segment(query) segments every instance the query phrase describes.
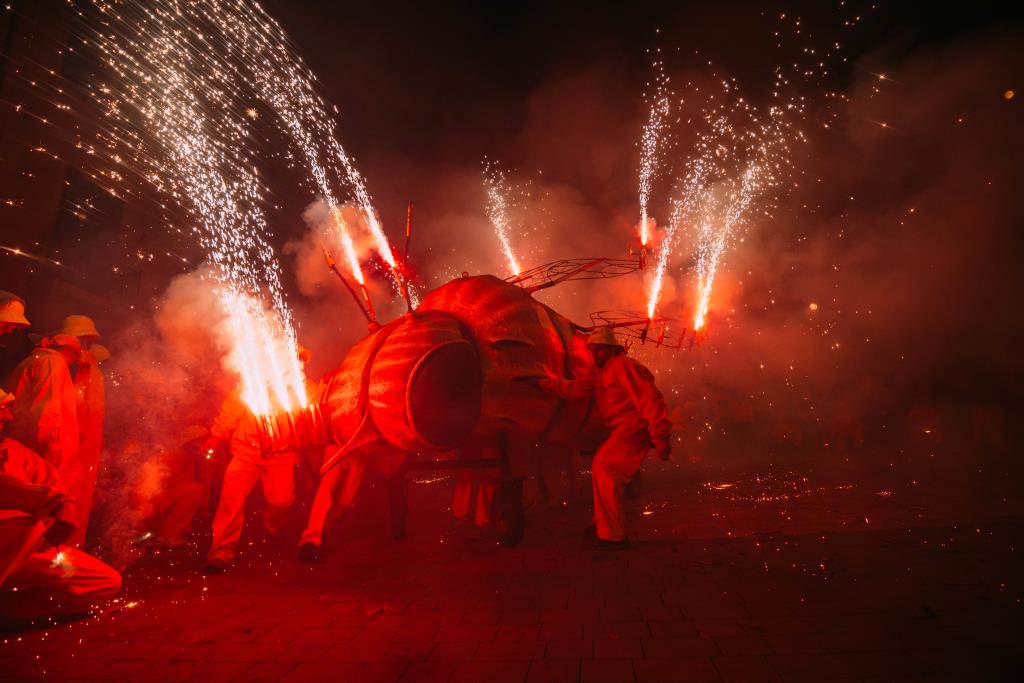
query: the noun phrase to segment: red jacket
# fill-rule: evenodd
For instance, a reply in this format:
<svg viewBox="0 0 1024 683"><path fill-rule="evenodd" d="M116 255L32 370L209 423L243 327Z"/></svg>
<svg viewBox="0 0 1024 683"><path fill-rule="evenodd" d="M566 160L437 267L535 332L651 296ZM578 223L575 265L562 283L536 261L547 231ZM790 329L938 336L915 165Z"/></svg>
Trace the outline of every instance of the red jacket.
<svg viewBox="0 0 1024 683"><path fill-rule="evenodd" d="M58 351L45 348L38 348L15 368L5 385L6 390L16 396L12 408L15 417L8 430L9 435L59 468L74 463L79 447L79 433L75 390L67 363Z"/></svg>

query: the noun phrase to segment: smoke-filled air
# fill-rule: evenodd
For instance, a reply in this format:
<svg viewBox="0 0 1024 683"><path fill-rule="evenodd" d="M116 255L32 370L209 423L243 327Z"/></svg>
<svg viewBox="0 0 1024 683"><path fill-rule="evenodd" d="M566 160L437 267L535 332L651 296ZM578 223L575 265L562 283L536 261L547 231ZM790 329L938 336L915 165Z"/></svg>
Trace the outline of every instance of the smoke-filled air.
<svg viewBox="0 0 1024 683"><path fill-rule="evenodd" d="M1021 23L996 2L944 9L890 2L526 4L320 3L309 0L15 0L0 11L0 628L0 679L449 680L1005 680L1020 647L1020 463L1022 240Z"/></svg>

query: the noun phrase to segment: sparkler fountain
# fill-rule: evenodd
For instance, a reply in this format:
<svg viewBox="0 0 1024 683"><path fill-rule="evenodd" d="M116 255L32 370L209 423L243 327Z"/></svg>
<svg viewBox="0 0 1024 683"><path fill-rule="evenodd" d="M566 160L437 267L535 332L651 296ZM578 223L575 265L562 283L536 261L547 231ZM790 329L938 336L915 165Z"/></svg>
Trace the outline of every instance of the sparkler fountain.
<svg viewBox="0 0 1024 683"><path fill-rule="evenodd" d="M484 174L484 183L487 195L487 215L493 226L502 248L510 274L514 276L520 275L521 268L512 248L509 236L511 225L509 210L508 190L505 175L501 170L492 165L485 165Z"/></svg>
<svg viewBox="0 0 1024 683"><path fill-rule="evenodd" d="M235 101L232 74L205 34L189 23L176 3L160 3L150 9L135 5L115 6L99 3L105 22L92 37L114 78L94 91L107 113L106 141L112 149L131 151L136 171L189 210L195 222L192 230L209 255L215 289L227 315L226 332L227 361L239 375L242 396L255 414L298 410L306 405L304 378L296 353L296 338L262 208L264 193L247 143L249 132ZM263 296L269 298L270 308L264 307Z"/></svg>
<svg viewBox="0 0 1024 683"><path fill-rule="evenodd" d="M803 139L803 135L795 126L795 119L803 114L802 101L798 99L770 107L762 117L740 93L734 79L721 80L722 96L710 96L701 113L709 128L698 134L692 152L684 164L685 175L677 187L669 223L657 250L655 272L648 300L648 315L652 317L659 303L664 279L682 227L686 226L694 232L696 255L696 300L694 306L693 330L701 331L706 324L715 277L724 254L740 228L749 221L755 200L763 200L766 212L772 203L771 191L783 182L791 169L790 141ZM784 80L780 70L775 70L776 97L780 97Z"/></svg>
<svg viewBox="0 0 1024 683"><path fill-rule="evenodd" d="M280 119L293 142L302 152L313 187L324 199L335 218L338 240L346 255L353 277L365 288L365 284L349 229L340 215L332 181L349 185L381 259L384 263L395 286L411 308L418 303L417 294L409 289L407 280L382 228L364 179L338 140L335 121L315 87L315 77L291 47L287 36L276 22L257 3L230 3L223 0L211 0L195 10L205 14L224 31L226 49L246 82L254 86L259 97L269 105Z"/></svg>
<svg viewBox="0 0 1024 683"><path fill-rule="evenodd" d="M166 0L154 3L94 1L101 19L90 37L115 78L93 92L108 113L104 139L116 160L119 150L134 162L134 169L189 210L196 223L193 231L209 255L217 291L227 314L227 358L241 379L243 397L256 414L293 411L306 407L304 380L297 354L294 326L284 295L264 213L266 192L258 176L252 126L260 114L251 101L263 101L274 113L304 162L311 185L330 208L337 243L372 315L363 269L348 225L343 217L333 187L347 185L393 283L411 308L418 303L384 234L364 180L337 139L334 121L314 87L315 78L289 46L286 35L258 4L212 0L200 4Z"/></svg>
<svg viewBox="0 0 1024 683"><path fill-rule="evenodd" d="M638 233L642 249L646 247L652 235L648 208L653 181L658 172L665 143L665 128L670 109L669 79L664 71L664 63L659 60L652 63L656 72L653 92L648 98L651 102L647 121L644 126L640 146L641 150L638 193L641 215Z"/></svg>

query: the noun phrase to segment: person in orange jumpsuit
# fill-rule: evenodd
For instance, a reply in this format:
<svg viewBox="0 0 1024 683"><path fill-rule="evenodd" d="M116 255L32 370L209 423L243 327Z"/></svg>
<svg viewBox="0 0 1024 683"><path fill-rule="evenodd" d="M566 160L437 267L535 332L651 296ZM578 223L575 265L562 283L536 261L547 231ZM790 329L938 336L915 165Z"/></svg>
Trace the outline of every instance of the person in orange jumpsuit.
<svg viewBox="0 0 1024 683"><path fill-rule="evenodd" d="M198 479L197 473L204 437L208 436L210 430L200 425L190 425L182 431L174 447L157 456L159 468L165 475L160 482L160 492L147 504L144 539L154 546L177 547L185 544L185 536L192 529L193 518L209 497L209 487Z"/></svg>
<svg viewBox="0 0 1024 683"><path fill-rule="evenodd" d="M356 453L352 453L325 473L319 480L311 505L307 524L300 538L298 557L303 562L315 562L319 560L324 530L327 522L337 519L353 505L365 475L366 467L365 460Z"/></svg>
<svg viewBox="0 0 1024 683"><path fill-rule="evenodd" d="M670 441L672 424L668 419L664 398L655 385L653 375L641 364L629 358L609 327L600 327L588 338L588 346L595 360L594 377L575 380L561 379L553 376L540 380L540 387L567 398L594 396L597 410L610 434L596 452L592 466L592 483L594 499L594 521L598 540L610 544L626 543L622 509L623 490L638 470L648 450L653 447L659 458L667 460L671 451Z"/></svg>
<svg viewBox="0 0 1024 683"><path fill-rule="evenodd" d="M306 525L300 537L298 560L309 563L319 561L325 526L328 522L336 520L353 505L365 475L366 461L357 453L351 453L320 477L311 503ZM311 403L323 404L330 391L336 372L328 372L309 394ZM313 470L317 472L335 450L318 448L308 450L307 455ZM310 351L300 348L300 360L307 365L311 359Z"/></svg>
<svg viewBox="0 0 1024 683"><path fill-rule="evenodd" d="M264 452L258 418L242 400L240 393L236 391L225 400L210 430L210 436L203 446L207 452L215 451L225 442L229 442L230 460L224 475L218 506L213 521L213 541L208 553L206 571L210 573L221 573L234 559L243 524L245 502L254 485L260 480L266 504L263 519L264 527L269 535L278 535L283 528L288 511L294 501L295 481L295 469L298 459L295 451L277 452Z"/></svg>
<svg viewBox="0 0 1024 683"><path fill-rule="evenodd" d="M75 364L81 353L81 346L77 338L63 333L42 339L41 344L13 370L4 387L7 392L16 396L12 406L14 417L9 429L11 436L57 468L63 481L78 481L80 466L78 458L79 436L75 390L69 368Z"/></svg>
<svg viewBox="0 0 1024 683"><path fill-rule="evenodd" d="M57 614L73 614L87 611L91 601L112 596L121 587L121 578L118 572L98 559L76 549L59 547L75 530L75 512L72 500L60 485L56 468L17 441L6 437L6 431L14 416L11 408L15 397L0 389L0 599L4 616L8 618L35 618Z"/></svg>
<svg viewBox="0 0 1024 683"><path fill-rule="evenodd" d="M77 338L82 346L82 353L72 369L72 378L76 393L76 404L79 433L78 466L70 469L77 476L65 480L64 484L75 499L79 525L69 544L79 546L83 543L91 514L94 490L102 447L105 400L104 378L99 366L99 361L93 352L100 335L93 320L85 315L70 315L65 318L61 332Z"/></svg>

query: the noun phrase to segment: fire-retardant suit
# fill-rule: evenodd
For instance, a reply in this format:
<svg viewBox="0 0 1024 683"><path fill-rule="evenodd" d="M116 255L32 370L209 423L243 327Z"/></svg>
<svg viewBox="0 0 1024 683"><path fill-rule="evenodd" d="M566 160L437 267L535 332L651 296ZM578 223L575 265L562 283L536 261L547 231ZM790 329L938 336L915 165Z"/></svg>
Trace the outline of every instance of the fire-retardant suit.
<svg viewBox="0 0 1024 683"><path fill-rule="evenodd" d="M213 521L213 540L208 556L211 570L221 570L234 559L243 524L245 501L256 482L261 481L266 504L263 522L268 533L277 534L282 530L288 511L294 500L294 470L298 458L294 452L264 453L261 445L258 419L244 402L237 391L224 401L219 414L211 428L208 449L228 440L231 459L224 474L219 503Z"/></svg>
<svg viewBox="0 0 1024 683"><path fill-rule="evenodd" d="M74 360L81 352L80 344L76 338L61 333L47 339L14 369L3 388L16 397L11 407L15 417L8 430L10 436L41 456L56 467L60 473L62 480L77 480L80 463L77 457L79 446L76 395L69 368L69 359Z"/></svg>
<svg viewBox="0 0 1024 683"><path fill-rule="evenodd" d="M550 377L540 381L541 387L563 396L581 398L593 394L598 412L610 434L595 454L592 467L592 482L594 497L594 520L598 538L607 541L624 541L626 537L623 525L622 502L623 489L637 472L648 450L653 446L661 457L668 458L672 424L667 418L665 400L655 385L653 375L641 364L627 357L609 328L599 328L587 341L597 364L592 378L569 380Z"/></svg>
<svg viewBox="0 0 1024 683"><path fill-rule="evenodd" d="M55 547L74 531L74 505L60 486L57 469L17 441L3 437L3 432L10 415L8 407L10 396L0 389L0 585L5 616L28 618L60 613L74 613L84 611L92 600L111 596L120 589L121 578L118 572L93 556L74 549Z"/></svg>
<svg viewBox="0 0 1024 683"><path fill-rule="evenodd" d="M307 523L300 538L299 558L308 562L318 560L326 523L338 518L353 505L365 475L367 462L357 453L351 453L319 478L314 496L311 502ZM330 390L337 371L326 374L311 393L310 399L312 403L323 403ZM308 453L314 470L318 470L336 450L330 449L317 449Z"/></svg>
<svg viewBox="0 0 1024 683"><path fill-rule="evenodd" d="M72 369L72 379L76 394L76 408L79 434L78 465L69 471L63 482L70 494L75 498L78 515L79 527L71 539L70 544L80 546L83 542L91 514L94 490L102 447L105 406L104 378L93 350L102 351L94 342L100 335L92 319L83 315L69 315L65 319L61 332L78 338L83 347L82 353Z"/></svg>

